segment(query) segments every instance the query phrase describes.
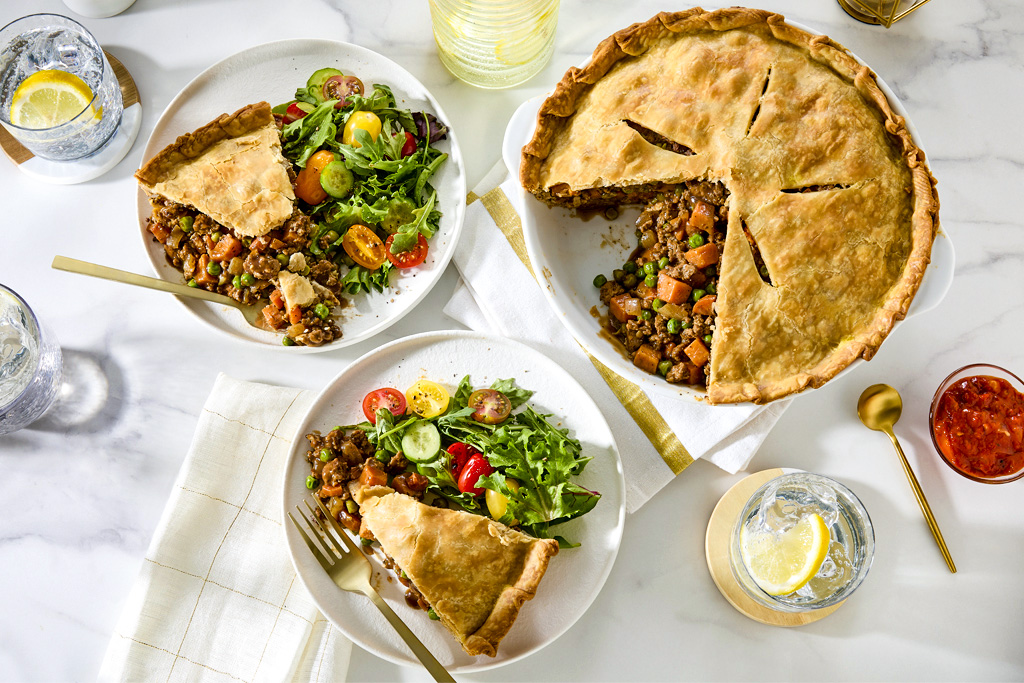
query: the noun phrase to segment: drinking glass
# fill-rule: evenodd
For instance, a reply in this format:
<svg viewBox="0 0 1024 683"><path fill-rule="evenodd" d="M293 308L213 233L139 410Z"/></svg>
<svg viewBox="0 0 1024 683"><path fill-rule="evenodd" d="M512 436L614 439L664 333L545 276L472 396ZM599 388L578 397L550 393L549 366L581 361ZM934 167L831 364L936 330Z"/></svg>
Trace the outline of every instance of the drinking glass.
<svg viewBox="0 0 1024 683"><path fill-rule="evenodd" d="M756 602L770 609L786 612L800 612L828 607L844 600L859 586L867 574L873 558L874 534L870 518L862 503L847 487L830 478L806 472L797 472L780 476L761 486L749 499L734 526L730 544L730 561L734 575L744 592ZM830 546L826 557L816 575L794 593L773 597L759 587L746 566L741 548L743 533L781 533L798 523L800 519L814 513L821 514L830 533Z"/></svg>
<svg viewBox="0 0 1024 683"><path fill-rule="evenodd" d="M30 307L16 292L0 284L0 435L8 434L24 427L41 417L55 400L62 383L62 353L56 338L41 324Z"/></svg>
<svg viewBox="0 0 1024 683"><path fill-rule="evenodd" d="M559 0L429 0L434 34L441 62L456 77L474 86L491 89L506 88L521 84L539 72L551 58L558 16Z"/></svg>
<svg viewBox="0 0 1024 683"><path fill-rule="evenodd" d="M111 66L97 41L81 24L64 16L52 14L35 14L15 20L0 30L0 123L23 145L36 156L57 161L69 161L93 155L109 141L121 122L123 104L119 84ZM77 115L69 121L50 128L32 129L21 127L11 122L11 103L18 86L29 76L42 70L54 70L73 74L85 82L93 93L92 101Z"/></svg>

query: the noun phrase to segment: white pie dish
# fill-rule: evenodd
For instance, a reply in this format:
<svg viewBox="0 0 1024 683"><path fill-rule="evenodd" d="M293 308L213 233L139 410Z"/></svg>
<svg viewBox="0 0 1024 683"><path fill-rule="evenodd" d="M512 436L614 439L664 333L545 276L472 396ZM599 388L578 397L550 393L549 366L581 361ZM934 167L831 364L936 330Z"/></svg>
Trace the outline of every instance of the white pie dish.
<svg viewBox="0 0 1024 683"><path fill-rule="evenodd" d="M146 145L142 160L148 160L182 134L196 129L223 114L264 99L273 106L294 99L295 92L315 70L328 66L359 76L369 90L375 82L391 86L399 108L430 112L447 124L449 120L435 99L415 77L386 57L360 46L325 40L288 40L264 44L242 51L211 66L185 86L162 113ZM336 318L344 336L333 342L317 347L300 346L282 347L282 333L259 330L247 324L239 313L230 307L194 300L178 299L186 309L209 326L233 338L260 345L283 348L290 354L333 350L363 341L392 325L413 309L439 280L451 258L462 227L466 193L464 165L455 133L449 129L447 138L435 145L450 156L430 182L438 191L439 209L443 213L437 233L430 239L427 260L420 266L391 276L391 287L383 292L345 296L349 303ZM166 261L164 250L144 228L152 210L145 194L140 188L137 201L140 231L146 253L159 278L182 284L183 275Z"/></svg>
<svg viewBox="0 0 1024 683"><path fill-rule="evenodd" d="M325 433L337 425L362 422L361 402L365 393L385 385L403 390L420 378L432 379L453 391L462 377L470 374L475 387L489 386L496 379L514 378L520 386L535 392L529 403L541 413L552 414L582 442L584 455L594 458L576 482L603 495L597 506L586 515L558 527L555 532L582 544L579 548L561 550L552 560L534 599L525 604L510 632L501 643L496 658L468 656L445 627L405 604L403 586L385 579L389 572L381 567L379 549L372 560L380 593L451 674L478 671L508 664L541 649L562 634L585 612L600 591L612 567L621 540L625 511L624 482L616 444L604 417L585 390L561 367L532 348L500 337L467 331L429 332L400 339L368 353L336 376L318 395L295 435L283 482L282 517L309 496L304 483L310 468L304 457L309 444L304 435L315 429ZM314 558L291 524L285 521L284 534L296 571L320 611L352 641L380 657L403 665L420 666L367 597L338 590Z"/></svg>

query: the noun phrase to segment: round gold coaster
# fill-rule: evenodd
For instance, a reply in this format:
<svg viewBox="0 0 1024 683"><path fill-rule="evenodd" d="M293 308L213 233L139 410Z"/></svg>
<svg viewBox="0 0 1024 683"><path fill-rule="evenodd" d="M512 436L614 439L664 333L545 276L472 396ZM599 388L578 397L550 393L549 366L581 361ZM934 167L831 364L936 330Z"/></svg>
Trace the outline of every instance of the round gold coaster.
<svg viewBox="0 0 1024 683"><path fill-rule="evenodd" d="M857 20L867 24L878 25L882 23L878 18L854 6L847 0L838 0L838 3L846 13Z"/></svg>
<svg viewBox="0 0 1024 683"><path fill-rule="evenodd" d="M705 547L708 566L713 580L724 597L741 613L754 620L767 625L791 627L818 621L838 609L842 602L823 609L792 613L772 610L756 602L746 594L733 575L730 563L730 539L734 523L750 497L761 485L776 477L786 473L782 468L775 468L751 474L737 483L726 492L715 507L708 524Z"/></svg>

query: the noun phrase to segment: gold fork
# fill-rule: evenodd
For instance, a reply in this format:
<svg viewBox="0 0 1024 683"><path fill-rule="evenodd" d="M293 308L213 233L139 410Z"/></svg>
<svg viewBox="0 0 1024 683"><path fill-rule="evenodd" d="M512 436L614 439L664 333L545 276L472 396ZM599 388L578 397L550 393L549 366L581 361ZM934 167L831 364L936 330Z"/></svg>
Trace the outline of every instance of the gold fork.
<svg viewBox="0 0 1024 683"><path fill-rule="evenodd" d="M362 593L370 599L400 636L436 681L455 682L452 677L390 607L372 586L370 580L372 569L369 561L338 523L319 499L314 495L317 505L336 533L332 534L318 517L308 502L303 501L309 514L304 514L300 506L296 505L298 513L320 544L314 542L289 511L288 515L315 557L336 585L343 590Z"/></svg>

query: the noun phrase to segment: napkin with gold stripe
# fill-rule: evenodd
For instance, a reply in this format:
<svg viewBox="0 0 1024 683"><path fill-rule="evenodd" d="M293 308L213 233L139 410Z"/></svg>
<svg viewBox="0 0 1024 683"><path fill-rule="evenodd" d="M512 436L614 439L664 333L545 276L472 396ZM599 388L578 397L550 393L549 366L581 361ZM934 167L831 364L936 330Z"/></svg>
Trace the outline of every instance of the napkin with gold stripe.
<svg viewBox="0 0 1024 683"><path fill-rule="evenodd" d="M519 197L517 182L499 164L469 196L463 233L453 259L463 279L443 311L472 329L496 332L536 348L566 368L596 400L616 437L624 467L627 510L635 511L696 459L703 458L732 473L744 469L789 401L760 406L720 408L660 397L651 397L589 355L574 339L548 305L530 266L517 210L510 197Z"/></svg>

